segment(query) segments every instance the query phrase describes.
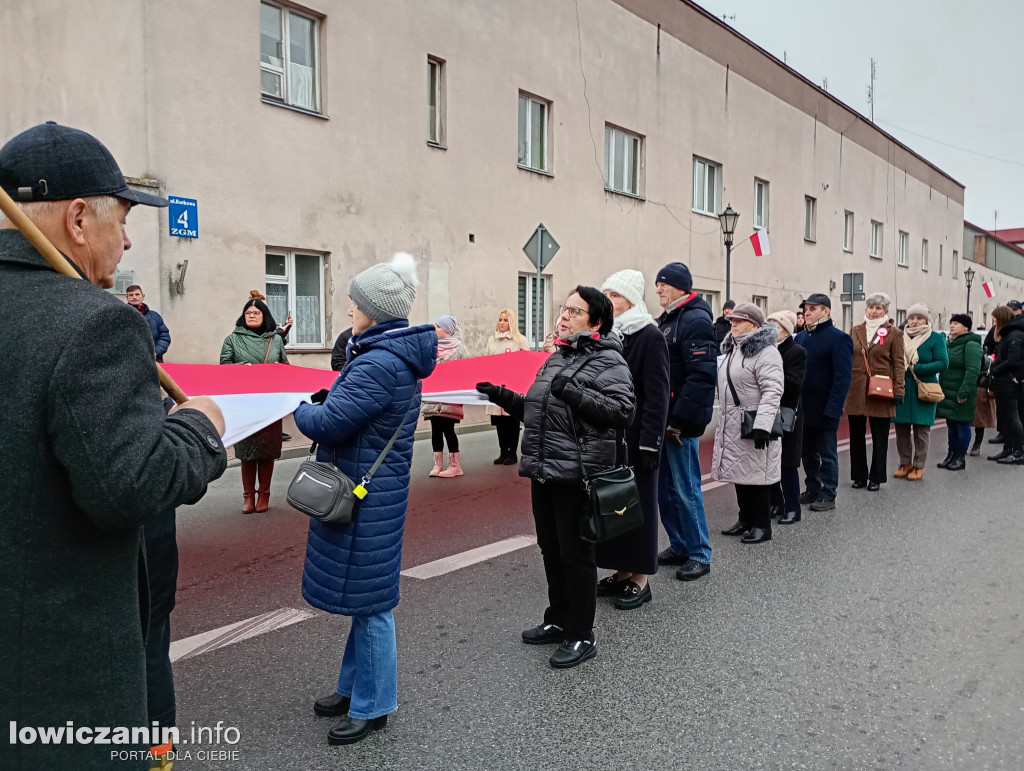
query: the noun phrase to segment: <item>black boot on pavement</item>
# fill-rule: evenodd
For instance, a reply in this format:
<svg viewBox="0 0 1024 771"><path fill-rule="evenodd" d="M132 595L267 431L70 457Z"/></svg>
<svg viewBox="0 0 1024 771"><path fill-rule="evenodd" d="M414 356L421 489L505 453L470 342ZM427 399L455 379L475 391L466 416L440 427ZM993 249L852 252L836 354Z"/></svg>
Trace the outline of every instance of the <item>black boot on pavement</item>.
<svg viewBox="0 0 1024 771"><path fill-rule="evenodd" d="M556 625L545 623L531 629L523 631L521 636L524 643L534 645L540 645L561 642L564 638L564 632L562 628Z"/></svg>
<svg viewBox="0 0 1024 771"><path fill-rule="evenodd" d="M1010 456L1013 452L1009 446L1006 446L1001 452L997 454L992 456L988 456L988 460L1000 462Z"/></svg>
<svg viewBox="0 0 1024 771"><path fill-rule="evenodd" d="M355 743L366 737L370 732L385 729L387 722L387 714L373 719L363 720L347 716L337 725L328 732L328 742L332 745L345 745Z"/></svg>
<svg viewBox="0 0 1024 771"><path fill-rule="evenodd" d="M835 501L827 498L820 498L810 504L810 509L815 512L821 512L833 510L836 508Z"/></svg>
<svg viewBox="0 0 1024 771"><path fill-rule="evenodd" d="M809 504L815 502L818 498L818 494L808 491L804 491L800 496L798 501L802 504Z"/></svg>
<svg viewBox="0 0 1024 771"><path fill-rule="evenodd" d="M1001 444L1005 443L1005 439L1001 433L999 433L993 438L988 440L988 444Z"/></svg>
<svg viewBox="0 0 1024 771"><path fill-rule="evenodd" d="M685 564L676 571L676 578L683 581L690 581L699 579L710 572L710 564L699 562L690 558Z"/></svg>
<svg viewBox="0 0 1024 771"><path fill-rule="evenodd" d="M572 668L595 656L597 651L596 639L586 640L564 640L555 652L550 658L549 662L552 667L561 669Z"/></svg>
<svg viewBox="0 0 1024 771"><path fill-rule="evenodd" d="M721 535L732 536L740 536L747 532L750 528L741 521L738 520L734 525L721 531Z"/></svg>
<svg viewBox="0 0 1024 771"><path fill-rule="evenodd" d="M681 552L669 547L658 554L657 560L659 565L682 565L686 564L689 558L687 552Z"/></svg>
<svg viewBox="0 0 1024 771"><path fill-rule="evenodd" d="M314 704L314 711L316 715L326 717L338 717L346 715L350 706L351 697L342 695L334 692L333 694L317 699Z"/></svg>
<svg viewBox="0 0 1024 771"><path fill-rule="evenodd" d="M937 467L941 469L947 469L950 465L954 458L957 453L953 450L949 450L949 451L943 461L937 463Z"/></svg>
<svg viewBox="0 0 1024 771"><path fill-rule="evenodd" d="M956 471L964 470L966 467L966 462L965 458L966 454L964 451L957 451L954 456L946 467L947 470Z"/></svg>
<svg viewBox="0 0 1024 771"><path fill-rule="evenodd" d="M1005 457L999 460L998 463L1005 465L1024 465L1024 451L1020 450L1015 450Z"/></svg>
<svg viewBox="0 0 1024 771"><path fill-rule="evenodd" d="M797 523L801 521L801 513L797 511L791 511L786 513L778 520L778 524L783 525L789 525Z"/></svg>
<svg viewBox="0 0 1024 771"><path fill-rule="evenodd" d="M746 533L741 539L741 543L748 544L756 544L772 540L772 532L770 528L753 528Z"/></svg>

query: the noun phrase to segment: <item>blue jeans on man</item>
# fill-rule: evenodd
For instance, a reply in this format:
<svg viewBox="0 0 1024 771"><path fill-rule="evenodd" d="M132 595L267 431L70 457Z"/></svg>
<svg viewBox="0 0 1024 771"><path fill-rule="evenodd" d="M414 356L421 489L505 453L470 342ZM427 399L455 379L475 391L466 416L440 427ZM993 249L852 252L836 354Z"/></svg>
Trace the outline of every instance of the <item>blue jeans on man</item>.
<svg viewBox="0 0 1024 771"><path fill-rule="evenodd" d="M352 697L348 714L353 719L370 720L397 710L397 648L394 618L392 611L388 611L366 616L353 616L343 658L337 686L337 694Z"/></svg>
<svg viewBox="0 0 1024 771"><path fill-rule="evenodd" d="M659 475L659 506L661 519L673 550L703 564L711 564L711 550L701 489L701 474L699 454L700 437L681 437L682 446L676 446L667 441L663 448L663 462Z"/></svg>
<svg viewBox="0 0 1024 771"><path fill-rule="evenodd" d="M805 424L804 428L802 448L802 459L808 496L816 500L835 501L839 477L837 437L837 429L829 426L809 426Z"/></svg>

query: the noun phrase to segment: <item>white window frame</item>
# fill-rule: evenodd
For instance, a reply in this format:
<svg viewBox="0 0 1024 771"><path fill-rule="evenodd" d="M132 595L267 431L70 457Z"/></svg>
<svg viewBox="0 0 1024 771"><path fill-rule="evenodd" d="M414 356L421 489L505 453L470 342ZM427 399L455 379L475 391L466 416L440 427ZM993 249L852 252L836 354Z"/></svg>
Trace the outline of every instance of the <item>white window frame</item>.
<svg viewBox="0 0 1024 771"><path fill-rule="evenodd" d="M883 260L884 234L884 228L883 223L871 219L870 239L869 246L869 256L875 259Z"/></svg>
<svg viewBox="0 0 1024 771"><path fill-rule="evenodd" d="M855 217L854 212L847 210L844 213L843 250L852 254L854 250L854 233Z"/></svg>
<svg viewBox="0 0 1024 771"><path fill-rule="evenodd" d="M723 168L721 164L694 155L693 160L693 203L692 208L694 212L717 218L722 208L721 202L722 196L722 176ZM712 173L714 178L711 180Z"/></svg>
<svg viewBox="0 0 1024 771"><path fill-rule="evenodd" d="M526 124L518 126L517 166L526 170L550 174L550 138L549 131L551 102L523 91L519 92L519 104L526 103ZM540 134L543 142L541 163L540 167L532 165L533 149L532 144L533 130L533 122L537 111L540 111ZM518 156L525 157L527 162L523 163Z"/></svg>
<svg viewBox="0 0 1024 771"><path fill-rule="evenodd" d="M816 242L816 198L805 195L805 217L804 240L810 242Z"/></svg>
<svg viewBox="0 0 1024 771"><path fill-rule="evenodd" d="M842 303L841 329L845 332L849 333L853 324L853 308L852 303Z"/></svg>
<svg viewBox="0 0 1024 771"><path fill-rule="evenodd" d="M550 275L542 275L541 300L543 304L541 311L545 326L538 341L535 337L536 315L536 304L534 297L537 281L537 273L520 273L517 282L517 312L522 306L528 310L526 314L519 313L520 332L525 335L534 350L539 350L543 347L545 334L553 330L555 325L552 320L551 289L552 280Z"/></svg>
<svg viewBox="0 0 1024 771"><path fill-rule="evenodd" d="M953 250L952 255L952 269L951 271L953 280L958 280L959 276L959 254L957 250Z"/></svg>
<svg viewBox="0 0 1024 771"><path fill-rule="evenodd" d="M898 231L898 245L897 264L901 267L909 267L909 233L905 231Z"/></svg>
<svg viewBox="0 0 1024 771"><path fill-rule="evenodd" d="M285 256L285 276L266 273L265 284L287 285L287 310L293 314L296 324L292 329L286 346L288 350L322 350L328 347L327 318L327 294L328 256L324 253L313 250L267 247L265 256ZM301 343L297 342L298 334L298 318L297 314L295 257L299 255L320 258L320 337L318 341ZM274 317L278 324L285 324L285 318Z"/></svg>
<svg viewBox="0 0 1024 771"><path fill-rule="evenodd" d="M717 318L719 314L717 309L718 307L719 292L703 291L698 289L694 289L695 294L706 302L711 309L713 318Z"/></svg>
<svg viewBox="0 0 1024 771"><path fill-rule="evenodd" d="M643 161L643 137L634 133L610 124L605 124L605 190L635 197L642 197L640 190ZM620 190L614 186L614 178L615 164L621 160L623 164L623 175L624 187ZM619 134L623 135L624 158L620 159L615 156L615 137ZM626 174L631 169L633 174Z"/></svg>
<svg viewBox="0 0 1024 771"><path fill-rule="evenodd" d="M284 105L295 109L318 114L322 113L321 96L321 57L320 46L321 18L313 15L301 12L289 6L262 0L260 6L264 6L278 10L281 21L281 34L282 56L278 58L282 66L263 61L261 50L260 70L277 75L281 79L282 91L281 97L262 91L261 85L261 98L268 103ZM293 102L290 96L290 80L288 72L291 57L290 50L290 21L292 15L305 19L313 23L312 47L313 59L313 77L312 92L314 103L312 108Z"/></svg>
<svg viewBox="0 0 1024 771"><path fill-rule="evenodd" d="M769 226L770 204L770 184L768 181L755 177L754 184L754 194L753 225L755 229L767 229Z"/></svg>
<svg viewBox="0 0 1024 771"><path fill-rule="evenodd" d="M765 316L767 316L767 310L768 300L767 296L757 295L752 295L751 303L760 309Z"/></svg>
<svg viewBox="0 0 1024 771"><path fill-rule="evenodd" d="M907 320L907 309L897 309L896 316L896 324L898 327L904 325Z"/></svg>
<svg viewBox="0 0 1024 771"><path fill-rule="evenodd" d="M929 271L929 244L927 239L922 239L921 262L921 267L922 271L927 272Z"/></svg>
<svg viewBox="0 0 1024 771"><path fill-rule="evenodd" d="M434 56L427 56L428 130L427 143L432 146L441 147L446 147L446 68L444 60Z"/></svg>

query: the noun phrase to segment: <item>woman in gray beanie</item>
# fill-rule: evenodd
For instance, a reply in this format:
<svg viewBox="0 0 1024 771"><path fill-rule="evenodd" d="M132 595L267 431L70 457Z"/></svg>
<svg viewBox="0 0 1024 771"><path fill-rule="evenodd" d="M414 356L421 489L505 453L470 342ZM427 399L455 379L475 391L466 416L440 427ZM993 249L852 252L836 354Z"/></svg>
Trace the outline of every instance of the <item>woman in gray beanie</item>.
<svg viewBox="0 0 1024 771"><path fill-rule="evenodd" d="M357 275L349 285L353 334L348 362L331 388L314 395L312 404L302 403L294 414L298 430L319 444L317 460L332 462L351 479L362 479L393 438L397 437L361 500L356 518L347 525L331 526L311 518L302 583L303 596L312 606L328 612L352 617L336 687L313 705L316 715L344 718L328 734L329 744L351 744L386 726L387 715L397 708L397 651L393 608L398 604L403 531L408 499L413 442L420 405L420 380L434 371L438 341L433 325L408 326L417 282L413 257L399 253L391 262L374 265Z"/></svg>

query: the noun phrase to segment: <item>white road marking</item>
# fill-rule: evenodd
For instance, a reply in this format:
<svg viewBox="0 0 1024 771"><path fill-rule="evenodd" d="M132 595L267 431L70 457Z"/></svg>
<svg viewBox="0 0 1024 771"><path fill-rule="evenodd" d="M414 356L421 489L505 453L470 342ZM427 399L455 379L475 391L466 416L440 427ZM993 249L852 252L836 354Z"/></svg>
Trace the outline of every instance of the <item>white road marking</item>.
<svg viewBox="0 0 1024 771"><path fill-rule="evenodd" d="M290 608L284 608L218 628L210 631L172 642L170 646L170 658L171 662L184 660L200 654L208 652L303 621L314 616L314 612Z"/></svg>
<svg viewBox="0 0 1024 771"><path fill-rule="evenodd" d="M511 538L476 548L402 571L401 575L412 578L427 579L446 574L492 558L536 544L536 538L532 536L516 536Z"/></svg>

